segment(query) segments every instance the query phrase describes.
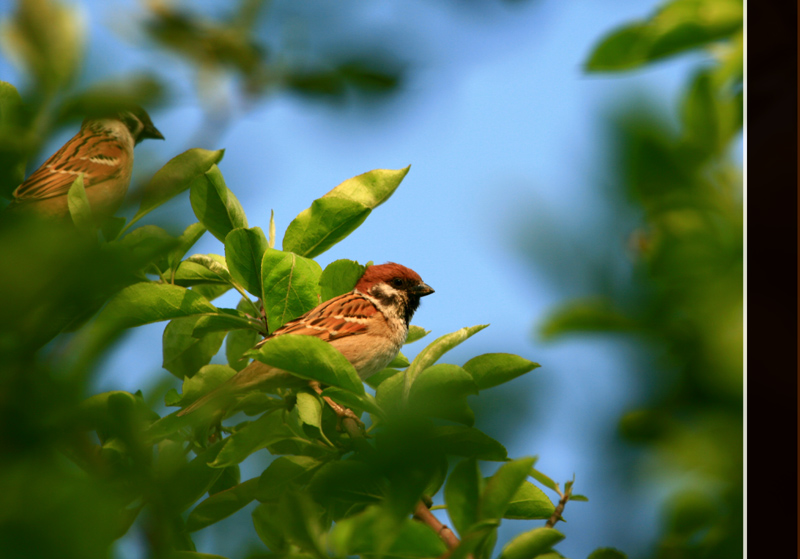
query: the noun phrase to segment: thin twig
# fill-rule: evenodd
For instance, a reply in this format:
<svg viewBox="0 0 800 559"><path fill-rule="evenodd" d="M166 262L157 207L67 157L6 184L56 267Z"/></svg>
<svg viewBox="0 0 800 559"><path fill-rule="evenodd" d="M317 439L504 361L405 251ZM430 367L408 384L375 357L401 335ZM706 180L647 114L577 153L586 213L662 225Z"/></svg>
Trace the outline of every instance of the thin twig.
<svg viewBox="0 0 800 559"><path fill-rule="evenodd" d="M553 513L546 523L545 527L549 528L553 528L560 519L566 504L571 496L571 487L562 492L557 490L557 491L560 496L560 500Z"/></svg>
<svg viewBox="0 0 800 559"><path fill-rule="evenodd" d="M459 545L460 541L450 529L439 521L426 506L421 499L416 506L413 517L417 520L425 524L434 530L450 550L454 549Z"/></svg>

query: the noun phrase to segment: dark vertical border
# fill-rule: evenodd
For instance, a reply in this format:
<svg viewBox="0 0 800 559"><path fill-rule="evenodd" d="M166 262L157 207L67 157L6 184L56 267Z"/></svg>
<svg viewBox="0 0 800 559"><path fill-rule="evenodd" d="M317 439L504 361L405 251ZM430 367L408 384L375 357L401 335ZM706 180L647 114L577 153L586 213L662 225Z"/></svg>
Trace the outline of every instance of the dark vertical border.
<svg viewBox="0 0 800 559"><path fill-rule="evenodd" d="M779 0L747 2L747 203L748 357L747 361L748 473L748 557L758 557L764 553L784 557L796 557L800 534L797 504L785 503L769 514L769 544L754 534L765 526L762 521L766 495L774 488L787 495L798 495L797 446L800 417L798 413L798 284L798 244L798 134L798 77L797 2ZM773 551L774 545L789 547L785 552Z"/></svg>

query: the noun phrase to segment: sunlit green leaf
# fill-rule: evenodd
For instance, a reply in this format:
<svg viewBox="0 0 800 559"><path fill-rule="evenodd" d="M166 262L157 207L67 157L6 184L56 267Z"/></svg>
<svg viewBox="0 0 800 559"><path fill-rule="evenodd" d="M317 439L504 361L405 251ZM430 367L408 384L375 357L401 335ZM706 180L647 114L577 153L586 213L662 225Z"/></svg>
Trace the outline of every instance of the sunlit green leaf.
<svg viewBox="0 0 800 559"><path fill-rule="evenodd" d="M498 470L487 482L479 506L479 519L502 518L514 497L526 479L535 460L531 458L523 458L503 464Z"/></svg>
<svg viewBox="0 0 800 559"><path fill-rule="evenodd" d="M208 170L194 179L190 187L190 201L195 214L199 221L219 240L224 243L228 233L237 228L247 228L248 224L244 211L235 195L229 190L219 169L216 165L212 165Z"/></svg>
<svg viewBox="0 0 800 559"><path fill-rule="evenodd" d="M73 222L78 230L89 232L93 229L92 213L89 201L84 187L83 174L80 174L73 182L69 189L67 197L68 207L69 213Z"/></svg>
<svg viewBox="0 0 800 559"><path fill-rule="evenodd" d="M175 319L167 324L162 337L162 366L176 376L180 378L192 375L203 366L209 363L211 359L218 351L226 332L212 332L201 337L193 337L193 331L200 316Z"/></svg>
<svg viewBox="0 0 800 559"><path fill-rule="evenodd" d="M431 343L419 353L404 374L404 396L407 398L413 383L421 371L433 364L443 355L476 333L489 325L479 325L477 326L463 328L455 332L442 336Z"/></svg>
<svg viewBox="0 0 800 559"><path fill-rule="evenodd" d="M315 380L327 385L336 386L359 395L364 393L363 385L354 368L341 353L329 344L317 337L285 334L268 339L252 356L256 359L264 363L306 379Z"/></svg>
<svg viewBox="0 0 800 559"><path fill-rule="evenodd" d="M538 364L516 355L503 353L488 353L470 359L463 367L473 378L478 388L482 390L502 384L520 376L538 367Z"/></svg>
<svg viewBox="0 0 800 559"><path fill-rule="evenodd" d="M552 528L541 527L521 534L516 537L503 548L499 559L528 559L536 556L546 551L564 538L563 534Z"/></svg>
<svg viewBox="0 0 800 559"><path fill-rule="evenodd" d="M224 150L211 151L198 148L192 148L173 158L158 171L154 175L144 189L139 209L134 219L138 219L182 192L190 188L193 182L203 175L213 166L221 161L224 154Z"/></svg>
<svg viewBox="0 0 800 559"><path fill-rule="evenodd" d="M267 249L267 240L262 230L258 226L250 229L238 228L231 231L225 238L225 252L228 268L232 277L249 292L258 298L262 297L262 283L261 278L263 254Z"/></svg>
<svg viewBox="0 0 800 559"><path fill-rule="evenodd" d="M319 279L320 297L322 302L326 301L335 297L352 291L356 284L363 274L366 268L354 261L344 259L340 259L329 264L323 271Z"/></svg>
<svg viewBox="0 0 800 559"><path fill-rule="evenodd" d="M336 187L321 198L314 201L311 207L300 213L288 227L283 239L283 250L311 258L320 254L346 237L362 223L373 209L388 199L398 186L408 171L409 167L399 170L375 170L349 179Z"/></svg>
<svg viewBox="0 0 800 559"><path fill-rule="evenodd" d="M261 267L264 309L267 316L269 332L273 332L289 321L301 315L319 304L318 289L319 280L322 270L316 262L293 253L268 248L264 254Z"/></svg>
<svg viewBox="0 0 800 559"><path fill-rule="evenodd" d="M405 344L409 344L414 342L428 335L430 331L418 326L410 325L408 335Z"/></svg>
<svg viewBox="0 0 800 559"><path fill-rule="evenodd" d="M549 519L553 513L555 509L554 505L540 489L526 480L519 488L509 503L503 517L510 519Z"/></svg>

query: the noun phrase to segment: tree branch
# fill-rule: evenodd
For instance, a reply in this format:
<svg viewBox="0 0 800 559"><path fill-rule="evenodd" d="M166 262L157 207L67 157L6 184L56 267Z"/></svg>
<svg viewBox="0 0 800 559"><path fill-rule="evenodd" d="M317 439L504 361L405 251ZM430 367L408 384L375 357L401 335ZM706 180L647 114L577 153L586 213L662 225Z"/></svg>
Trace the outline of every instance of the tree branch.
<svg viewBox="0 0 800 559"><path fill-rule="evenodd" d="M559 502L554 511L554 512L548 520L545 527L549 528L553 528L560 519L566 504L571 496L571 486L563 494L559 491L560 498Z"/></svg>

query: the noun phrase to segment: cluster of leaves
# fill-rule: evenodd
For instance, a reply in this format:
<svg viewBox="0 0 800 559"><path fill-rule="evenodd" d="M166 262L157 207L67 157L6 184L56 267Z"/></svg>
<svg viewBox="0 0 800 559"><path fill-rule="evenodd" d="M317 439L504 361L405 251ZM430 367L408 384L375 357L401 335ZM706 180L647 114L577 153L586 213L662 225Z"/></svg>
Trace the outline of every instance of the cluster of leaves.
<svg viewBox="0 0 800 559"><path fill-rule="evenodd" d="M150 178L133 219L111 218L98 229L79 177L68 191L72 226L67 229L25 218L5 219L0 228L6 258L27 251L23 260L40 282L26 292L27 275L7 276L3 293L14 313L4 317L4 395L2 413L18 431L3 432L2 447L10 462L0 472L0 480L25 488L13 496L0 525L12 554L56 553L64 557L103 557L113 541L133 529L145 534L154 557L210 557L196 552L191 535L258 501L252 516L256 533L271 552L285 557L376 556L395 557L492 556L501 519L548 519L548 525L521 534L502 549L500 558L561 557L552 548L564 535L552 528L568 499L585 500L534 469L535 458L510 460L502 444L475 428L467 398L529 372L539 365L515 355L494 353L477 356L461 366L439 362L442 355L486 326L467 327L434 340L410 362L401 353L389 367L368 379L376 395L368 393L351 364L332 347L311 336L284 336L271 339L256 351L248 351L260 338L325 300L351 290L366 267L350 260L336 260L323 269L312 259L349 235L396 190L409 169L372 171L343 182L298 215L284 232L282 250L276 249L274 219L267 231L251 226L239 201L226 185L219 167L224 151L191 149L173 158ZM127 328L168 320L163 337L164 368L183 381L183 390L166 392L166 406L185 406L235 374L253 358L326 386L322 394L370 419L370 438L339 430L337 418L319 395L303 385L247 395L236 407L251 417L210 436L203 414L159 416L141 393L108 392L80 401L86 382L105 350ZM176 237L156 225L132 226L143 217L186 190L198 221ZM450 518L461 540L443 540L419 509L442 489ZM258 477L241 481L239 463L264 448L276 457ZM224 254L187 254L207 230L224 245ZM81 329L71 338L50 345L50 363L37 359L35 351L69 326ZM241 296L236 308L221 308L212 302L232 289ZM505 462L493 476L482 477L479 461ZM558 508L528 477L558 493ZM40 522L52 527L52 537L31 537ZM44 271L56 264L75 273L56 278ZM412 325L407 343L415 342L429 333ZM227 364L210 363L224 343ZM39 495L33 486L44 492L38 507L27 508ZM51 489L57 487L66 500L54 499ZM90 287L92 298L76 296Z"/></svg>
<svg viewBox="0 0 800 559"><path fill-rule="evenodd" d="M743 496L742 432L743 362L743 222L741 169L730 157L730 145L742 129L742 2L735 0L676 0L665 4L648 20L628 25L604 38L590 56L586 68L594 73L638 68L669 55L700 48L712 55L696 72L683 97L679 135L636 109L621 114L616 135L621 183L641 220L626 249L635 262L620 274L597 277L599 296L573 300L556 309L540 328L544 337L554 338L577 332L616 332L648 342L647 366L637 366L652 391L649 401L622 417L621 432L628 439L658 454L658 461L683 476L692 471L693 479L669 499L665 513L665 531L653 555L657 557L733 557L742 556Z"/></svg>

